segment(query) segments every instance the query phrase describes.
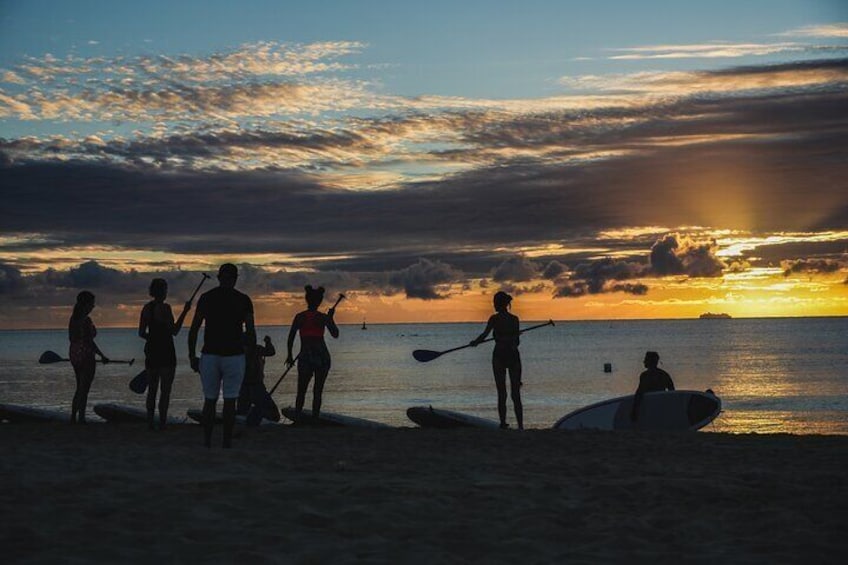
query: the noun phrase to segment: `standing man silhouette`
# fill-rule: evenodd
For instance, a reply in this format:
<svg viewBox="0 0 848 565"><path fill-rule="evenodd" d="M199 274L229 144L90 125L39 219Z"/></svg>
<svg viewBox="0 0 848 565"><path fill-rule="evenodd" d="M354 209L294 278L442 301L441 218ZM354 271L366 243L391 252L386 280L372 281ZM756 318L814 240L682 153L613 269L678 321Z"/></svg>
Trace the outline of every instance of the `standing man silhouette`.
<svg viewBox="0 0 848 565"><path fill-rule="evenodd" d="M222 388L224 397L223 414L223 448L230 448L235 420L236 405L245 371L245 351L254 349L256 342L253 306L249 297L234 288L239 274L236 265L228 263L221 265L218 274L219 286L201 295L189 333L188 340L189 357L192 369L200 373L204 397L202 420L206 447L211 447L211 438L215 421L217 400ZM202 357L198 359L196 355L196 345L199 328L205 323Z"/></svg>

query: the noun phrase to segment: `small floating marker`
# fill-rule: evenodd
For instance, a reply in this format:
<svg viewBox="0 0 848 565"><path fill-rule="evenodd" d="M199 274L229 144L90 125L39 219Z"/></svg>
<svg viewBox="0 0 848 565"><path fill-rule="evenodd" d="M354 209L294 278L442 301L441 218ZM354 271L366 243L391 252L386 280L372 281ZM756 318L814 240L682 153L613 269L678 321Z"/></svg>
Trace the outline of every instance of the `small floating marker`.
<svg viewBox="0 0 848 565"><path fill-rule="evenodd" d="M608 362L606 363L604 363L604 372L607 373L611 373L612 371L612 364Z"/></svg>

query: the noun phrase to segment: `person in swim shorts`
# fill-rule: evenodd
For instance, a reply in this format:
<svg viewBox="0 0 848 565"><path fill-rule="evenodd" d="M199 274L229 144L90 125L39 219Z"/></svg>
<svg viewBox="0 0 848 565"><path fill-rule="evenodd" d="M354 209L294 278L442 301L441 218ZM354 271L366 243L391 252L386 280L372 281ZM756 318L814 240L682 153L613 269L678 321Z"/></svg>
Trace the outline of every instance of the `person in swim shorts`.
<svg viewBox="0 0 848 565"><path fill-rule="evenodd" d="M221 266L218 273L219 286L203 294L199 299L188 337L189 359L193 370L200 373L204 397L202 417L205 445L210 448L215 419L217 400L222 390L224 399L223 412L223 448L230 448L235 421L236 405L245 371L245 353L251 355L256 342L253 305L249 297L234 288L239 275L236 265L228 263ZM196 345L199 329L205 322L204 343L200 360L196 355Z"/></svg>

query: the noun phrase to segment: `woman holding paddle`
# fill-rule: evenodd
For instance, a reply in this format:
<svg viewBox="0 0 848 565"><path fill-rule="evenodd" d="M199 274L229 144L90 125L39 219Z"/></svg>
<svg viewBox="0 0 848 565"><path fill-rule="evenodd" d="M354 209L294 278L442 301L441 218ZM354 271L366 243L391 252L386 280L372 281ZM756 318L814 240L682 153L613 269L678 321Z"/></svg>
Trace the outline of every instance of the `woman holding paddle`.
<svg viewBox="0 0 848 565"><path fill-rule="evenodd" d="M73 399L70 423L86 424L85 414L88 395L95 375L96 363L95 355L99 355L104 364L109 362L108 358L104 355L95 342L96 328L89 315L95 307L95 295L88 291L81 291L77 296L76 303L69 321L69 357L75 373L76 385Z"/></svg>
<svg viewBox="0 0 848 565"><path fill-rule="evenodd" d="M306 310L296 314L292 322L287 342L288 352L286 363L290 368L294 363L292 351L295 336L299 331L301 340L301 347L297 363L298 379L295 409L299 417L303 409L306 391L314 375L315 380L313 388L312 419L317 422L321 408L323 388L331 366L331 358L324 339L324 331L328 329L332 338L338 338L339 330L334 320L335 306L331 307L326 314L319 312L318 308L324 299L324 287L315 288L308 284L305 289Z"/></svg>
<svg viewBox="0 0 848 565"><path fill-rule="evenodd" d="M148 389L146 402L148 426L153 431L157 392L161 389L159 404L159 427L163 428L166 424L170 395L176 369L176 356L173 338L180 330L187 314L191 308L192 300L187 301L176 323L170 306L166 301L168 290L167 282L161 278L154 278L149 287L149 294L153 299L144 306L141 312L138 333L141 338L145 340L145 368L148 380Z"/></svg>
<svg viewBox="0 0 848 565"><path fill-rule="evenodd" d="M484 341L491 331L494 335L495 345L492 358L492 365L498 396L498 410L501 428L509 428L506 419L506 373L509 372L510 384L510 393L514 407L518 428L523 430L523 409L520 393L522 369L520 356L518 348L520 342L519 335L519 318L509 312L512 297L505 292L499 291L494 295L493 302L496 313L491 316L483 333L475 339L471 341L470 345L475 347Z"/></svg>

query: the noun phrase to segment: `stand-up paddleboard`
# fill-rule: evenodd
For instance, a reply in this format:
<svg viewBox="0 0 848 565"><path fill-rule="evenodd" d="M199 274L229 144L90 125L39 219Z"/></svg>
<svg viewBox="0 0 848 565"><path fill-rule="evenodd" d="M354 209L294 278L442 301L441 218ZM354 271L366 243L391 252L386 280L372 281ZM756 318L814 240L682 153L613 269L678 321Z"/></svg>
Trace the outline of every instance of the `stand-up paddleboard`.
<svg viewBox="0 0 848 565"><path fill-rule="evenodd" d="M391 428L392 426L381 422L329 412L321 411L317 420L313 417L311 409L303 409L299 416L294 407L289 406L281 410L281 413L288 419L297 424L302 424L316 426L352 427L369 428Z"/></svg>
<svg viewBox="0 0 848 565"><path fill-rule="evenodd" d="M202 409L189 409L186 413L188 418L198 423L202 423ZM247 425L247 417L244 415L236 415L235 422L242 425ZM221 411L216 412L215 423L218 424L223 424L223 416ZM259 425L275 425L279 423L269 420L263 418Z"/></svg>
<svg viewBox="0 0 848 565"><path fill-rule="evenodd" d="M577 410L563 417L552 426L556 429L577 430L581 429L620 430L691 431L700 429L715 419L721 411L721 400L711 391L676 390L672 391L646 393L642 399L636 421L630 420L634 396L632 395L610 399Z"/></svg>
<svg viewBox="0 0 848 565"><path fill-rule="evenodd" d="M48 422L70 422L70 415L69 411L64 411L12 404L0 404L0 421L5 421L13 423Z"/></svg>
<svg viewBox="0 0 848 565"><path fill-rule="evenodd" d="M145 409L113 403L100 403L93 406L94 412L103 419L111 423L147 423L147 413ZM175 424L184 423L185 419L180 419L169 416L167 420L167 424ZM155 421L159 423L158 412L155 416Z"/></svg>
<svg viewBox="0 0 848 565"><path fill-rule="evenodd" d="M437 409L430 406L415 406L407 409L407 415L410 419L421 427L432 428L440 428L444 429L451 428L469 427L499 429L499 423L493 420L449 410Z"/></svg>

